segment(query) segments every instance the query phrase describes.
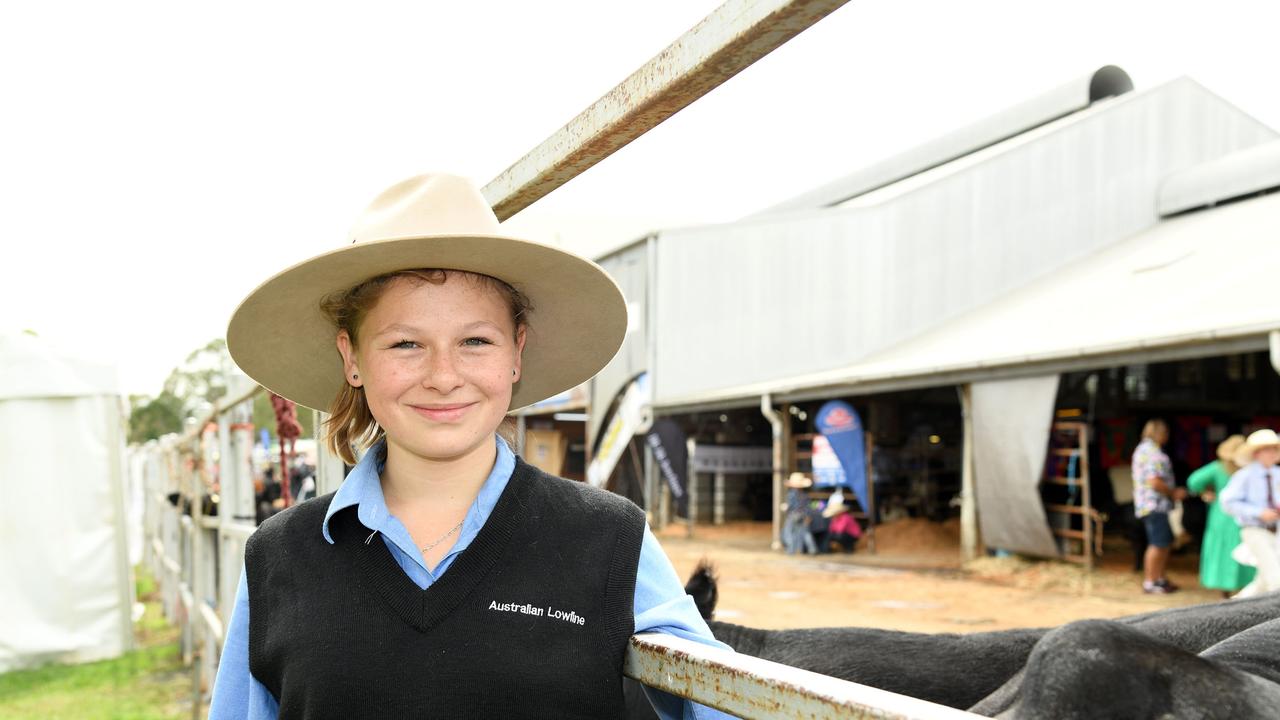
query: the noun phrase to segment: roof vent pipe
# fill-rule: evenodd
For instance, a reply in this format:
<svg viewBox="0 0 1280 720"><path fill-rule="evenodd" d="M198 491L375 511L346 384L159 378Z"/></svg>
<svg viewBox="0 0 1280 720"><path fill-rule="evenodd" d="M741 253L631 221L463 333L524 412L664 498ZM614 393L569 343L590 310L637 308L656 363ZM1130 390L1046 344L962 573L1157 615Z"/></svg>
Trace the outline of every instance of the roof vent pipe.
<svg viewBox="0 0 1280 720"><path fill-rule="evenodd" d="M1194 210L1211 207L1234 200L1240 200L1280 189L1280 139L1275 139L1228 154L1176 172L1166 177L1160 186L1157 197L1157 209L1162 218Z"/></svg>
<svg viewBox="0 0 1280 720"><path fill-rule="evenodd" d="M784 418L782 414L773 408L773 401L770 393L766 393L761 396L760 411L770 424L772 431L772 460L773 472L772 484L773 504L772 521L773 526L771 548L776 550L781 548L780 536L782 520L779 504L782 496L782 483L784 452L783 446L784 436L783 422L789 422L789 418Z"/></svg>
<svg viewBox="0 0 1280 720"><path fill-rule="evenodd" d="M752 215L758 217L833 206L935 168L1085 109L1097 101L1131 91L1134 85L1127 73L1117 66L1109 65L995 114L834 181Z"/></svg>
<svg viewBox="0 0 1280 720"><path fill-rule="evenodd" d="M1134 86L1132 80L1124 70L1114 65L1108 65L1099 69L1091 76L1089 87L1089 102L1092 103L1108 97L1118 96L1133 90Z"/></svg>

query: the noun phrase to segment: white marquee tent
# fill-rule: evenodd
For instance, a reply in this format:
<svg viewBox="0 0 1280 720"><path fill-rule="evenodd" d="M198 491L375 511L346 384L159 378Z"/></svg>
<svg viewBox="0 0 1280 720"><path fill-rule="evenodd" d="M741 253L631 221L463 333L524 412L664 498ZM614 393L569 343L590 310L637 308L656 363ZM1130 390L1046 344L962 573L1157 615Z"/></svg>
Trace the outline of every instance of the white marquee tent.
<svg viewBox="0 0 1280 720"><path fill-rule="evenodd" d="M131 646L131 612L134 600L124 513L124 459L125 423L114 368L76 357L30 335L0 336L0 496L0 601L0 672L52 662L82 662L117 656Z"/></svg>

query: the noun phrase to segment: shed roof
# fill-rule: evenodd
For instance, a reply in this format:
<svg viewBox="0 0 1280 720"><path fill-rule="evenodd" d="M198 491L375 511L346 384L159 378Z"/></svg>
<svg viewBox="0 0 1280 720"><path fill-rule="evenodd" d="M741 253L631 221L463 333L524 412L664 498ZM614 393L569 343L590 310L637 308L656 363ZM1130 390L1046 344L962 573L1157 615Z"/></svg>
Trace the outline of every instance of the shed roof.
<svg viewBox="0 0 1280 720"><path fill-rule="evenodd" d="M1000 375L1039 374L1149 360L1200 356L1266 348L1268 332L1280 329L1280 305L1274 298L1274 269L1280 261L1280 192L1173 218L1070 264L1060 270L957 317L933 329L842 368L663 400L666 408L746 402L767 392L788 399L874 392L966 382Z"/></svg>
<svg viewBox="0 0 1280 720"><path fill-rule="evenodd" d="M714 398L706 406L752 403L750 388L788 386L793 378L821 379L882 356L904 343L924 337L1023 288L1039 286L1080 261L1161 224L1156 202L1159 186L1169 175L1275 139L1277 133L1196 83L1183 77L1152 89L1113 98L837 207L755 218L728 225L663 232L656 242L652 326L656 408L685 407L691 398ZM946 381L919 379L913 382L944 385Z"/></svg>

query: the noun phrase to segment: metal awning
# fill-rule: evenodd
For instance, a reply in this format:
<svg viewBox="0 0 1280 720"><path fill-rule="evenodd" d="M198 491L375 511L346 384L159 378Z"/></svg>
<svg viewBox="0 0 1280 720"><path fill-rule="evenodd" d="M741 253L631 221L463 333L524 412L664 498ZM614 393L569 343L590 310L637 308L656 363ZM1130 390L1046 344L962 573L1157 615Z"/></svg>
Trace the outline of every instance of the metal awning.
<svg viewBox="0 0 1280 720"><path fill-rule="evenodd" d="M1275 297L1275 279L1280 260L1280 192L1166 220L1148 230L1035 280L989 304L946 320L918 336L843 368L665 400L659 410L749 405L766 392L783 401L889 391L1109 366L1268 349L1267 333L1280 328L1280 304Z"/></svg>

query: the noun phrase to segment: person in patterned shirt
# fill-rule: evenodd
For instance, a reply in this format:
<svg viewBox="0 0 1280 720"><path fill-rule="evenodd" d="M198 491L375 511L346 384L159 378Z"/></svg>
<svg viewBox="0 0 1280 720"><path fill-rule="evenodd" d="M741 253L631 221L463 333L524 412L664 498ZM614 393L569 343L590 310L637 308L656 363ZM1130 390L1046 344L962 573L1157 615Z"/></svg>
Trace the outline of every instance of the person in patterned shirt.
<svg viewBox="0 0 1280 720"><path fill-rule="evenodd" d="M1173 537L1168 518L1174 502L1186 497L1186 489L1177 487L1169 457L1162 449L1169 439L1169 428L1163 420L1153 419L1144 424L1142 439L1132 455L1132 470L1135 514L1146 530L1148 545L1143 558L1144 579L1143 592L1154 594L1164 594L1177 590L1165 575Z"/></svg>

